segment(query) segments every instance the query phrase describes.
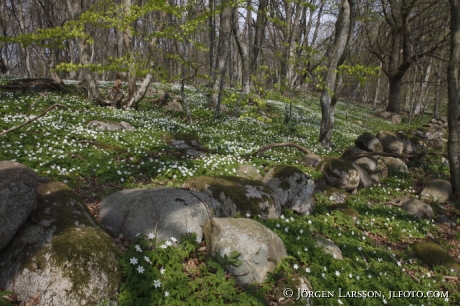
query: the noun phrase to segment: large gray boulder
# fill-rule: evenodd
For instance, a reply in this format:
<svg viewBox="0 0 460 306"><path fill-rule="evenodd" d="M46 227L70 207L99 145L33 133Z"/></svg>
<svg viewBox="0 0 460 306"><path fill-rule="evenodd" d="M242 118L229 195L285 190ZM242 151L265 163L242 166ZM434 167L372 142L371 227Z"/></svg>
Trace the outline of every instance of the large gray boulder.
<svg viewBox="0 0 460 306"><path fill-rule="evenodd" d="M353 161L359 167L355 167L361 172L360 168L365 171L365 175L360 172L361 180L361 187L369 187L373 183L369 181L368 176L373 181L379 181L384 178L388 177L388 171L386 165L379 159L376 157L371 156L367 157L362 157ZM367 153L367 152L357 147L352 146L347 148L342 155L342 158L345 158L358 155Z"/></svg>
<svg viewBox="0 0 460 306"><path fill-rule="evenodd" d="M385 131L380 131L376 136L379 140L383 147L383 151L385 152L398 154L402 154L404 150L404 143L397 137L392 133Z"/></svg>
<svg viewBox="0 0 460 306"><path fill-rule="evenodd" d="M341 159L328 159L322 166L322 173L325 180L328 185L341 189L349 191L355 190L359 186L360 182L360 178L359 171L355 167L353 162L347 160Z"/></svg>
<svg viewBox="0 0 460 306"><path fill-rule="evenodd" d="M317 247L322 247L326 253L330 254L335 258L333 259L343 260L343 256L341 251L339 247L334 243L330 240L320 236L319 237L315 237L315 240Z"/></svg>
<svg viewBox="0 0 460 306"><path fill-rule="evenodd" d="M423 218L432 219L433 217L433 210L430 205L424 202L414 198L410 196L401 196L403 197L396 198L389 201L389 204L401 207L408 214L419 218Z"/></svg>
<svg viewBox="0 0 460 306"><path fill-rule="evenodd" d="M355 141L355 146L365 151L370 152L383 152L383 147L379 140L375 136L368 132L365 132L359 136L358 137Z"/></svg>
<svg viewBox="0 0 460 306"><path fill-rule="evenodd" d="M402 120L401 116L395 113L384 111L382 112L381 112L374 114L377 117L379 117L389 121L392 123L394 123L398 124L402 122Z"/></svg>
<svg viewBox="0 0 460 306"><path fill-rule="evenodd" d="M118 122L120 123L114 122L109 122L97 120L94 120L87 123L87 126L90 127L101 130L114 131L124 130L128 130L129 131L134 130L134 127L128 123L124 121Z"/></svg>
<svg viewBox="0 0 460 306"><path fill-rule="evenodd" d="M392 157L382 157L381 159L384 163L386 166L389 172L400 173L409 173L408 167L407 166L401 159Z"/></svg>
<svg viewBox="0 0 460 306"><path fill-rule="evenodd" d="M372 186L373 185L373 181L369 174L361 167L358 164L354 163L353 165L355 169L359 172L360 179L359 188L367 188Z"/></svg>
<svg viewBox="0 0 460 306"><path fill-rule="evenodd" d="M191 178L186 181L186 185L195 190L205 192L220 203L219 208L215 208L216 216L226 216L231 217L239 215L242 216L259 216L263 219L272 218L279 218L281 211L281 207L279 198L272 189L261 181L233 176L200 176Z"/></svg>
<svg viewBox="0 0 460 306"><path fill-rule="evenodd" d="M156 235L157 241L167 240L173 237L179 239L182 234L191 231L196 233L198 238L202 238L202 227L208 220L214 216L214 209L218 210L219 203L211 198L206 194L198 192L173 188L147 188L143 189L135 189L119 191L103 199L100 206L100 218L101 222L107 229L112 237L117 237L121 234L124 238L132 239L139 234L147 235L152 233ZM222 216L219 212L216 216Z"/></svg>
<svg viewBox="0 0 460 306"><path fill-rule="evenodd" d="M302 158L301 163L307 166L312 167L316 167L322 160L323 159L319 156L313 153L308 153Z"/></svg>
<svg viewBox="0 0 460 306"><path fill-rule="evenodd" d="M267 274L275 269L277 265L283 258L287 257L287 253L284 245L280 238L272 231L263 225L251 219L239 218L213 218L206 223L204 227L204 233L206 240L207 253L213 255L219 254L222 256L229 255L232 251L237 251L241 254L238 259L243 263L239 266L227 266L226 268L229 273L235 276L236 282L240 285L246 285L263 282Z"/></svg>
<svg viewBox="0 0 460 306"><path fill-rule="evenodd" d="M170 100L164 105L164 109L166 110L179 111L183 111L183 108L181 104L176 100Z"/></svg>
<svg viewBox="0 0 460 306"><path fill-rule="evenodd" d="M403 144L403 154L406 155L412 155L417 153L417 151L416 147L413 143L410 136L409 136L404 132L402 131L398 131L396 136Z"/></svg>
<svg viewBox="0 0 460 306"><path fill-rule="evenodd" d="M189 133L179 133L177 134L169 134L165 135L164 140L166 144L174 148L182 150L184 153L184 155L188 155L194 157L202 157L207 156L203 149L205 149L203 145L201 144L199 136Z"/></svg>
<svg viewBox="0 0 460 306"><path fill-rule="evenodd" d="M262 180L263 178L259 171L255 166L251 165L239 165L236 170L236 175L242 177L248 178L249 179Z"/></svg>
<svg viewBox="0 0 460 306"><path fill-rule="evenodd" d="M283 208L287 208L301 215L309 215L314 207L313 195L315 187L315 184L313 180L298 168L294 166L278 165L270 170L264 177L263 182L269 186L277 195Z"/></svg>
<svg viewBox="0 0 460 306"><path fill-rule="evenodd" d="M388 177L388 168L382 158L381 157L378 161L377 165L374 170L369 169L365 169L367 173L368 173L372 180L378 182L382 180L387 177ZM362 164L358 164L361 165L362 167Z"/></svg>
<svg viewBox="0 0 460 306"><path fill-rule="evenodd" d="M27 219L30 214L36 207L36 191L38 179L37 176L33 170L23 165L9 161L0 161L0 251L7 246L21 226Z"/></svg>
<svg viewBox="0 0 460 306"><path fill-rule="evenodd" d="M422 199L431 200L436 200L441 202L445 202L449 200L452 196L452 189L451 184L449 181L445 180L435 180L428 182L428 183L422 191L421 193L421 197Z"/></svg>
<svg viewBox="0 0 460 306"><path fill-rule="evenodd" d="M317 194L321 194L326 196L329 200L331 204L344 204L346 201L349 195L345 192L344 191L328 185L324 182L320 182L320 183L315 185L315 189L314 193Z"/></svg>
<svg viewBox="0 0 460 306"><path fill-rule="evenodd" d="M37 206L30 219L26 221L8 246L0 252L0 290L14 291L22 305L32 297L42 300L39 305L99 305L103 300L116 301L120 283L119 254L111 239L99 226L93 216L72 190L62 183L48 180L41 182L37 189L38 197Z"/></svg>

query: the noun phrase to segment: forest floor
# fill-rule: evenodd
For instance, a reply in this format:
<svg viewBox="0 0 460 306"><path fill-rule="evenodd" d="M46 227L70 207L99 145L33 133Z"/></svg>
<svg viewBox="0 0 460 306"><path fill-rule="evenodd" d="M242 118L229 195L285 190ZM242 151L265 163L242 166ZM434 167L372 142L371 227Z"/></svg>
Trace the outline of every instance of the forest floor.
<svg viewBox="0 0 460 306"><path fill-rule="evenodd" d="M232 175L239 164L253 164L264 176L275 164L295 165L316 181L321 180L321 172L303 165L301 161L303 153L291 148L280 148L268 151L261 157L254 157L253 153L267 144L281 142L293 142L303 146L320 156L338 157L363 132L411 130L428 122L431 118L428 114L415 118L409 126L406 119L400 124L394 124L372 116L380 109L373 109L369 106L340 100L337 106L332 148L324 148L317 144L321 114L318 95L295 92L289 99L271 91L238 101L238 91L228 89L223 99L225 111L218 120L208 108L205 89L186 87L186 97L191 109L193 124L188 125L185 112L164 110L152 102L164 92L168 92L173 96L179 97L179 86L155 83L152 95L145 98L138 111L125 111L99 107L85 100L77 88L67 94L51 93L46 95L0 91L0 131L19 125L56 103L66 106L54 109L36 121L0 138L0 160L13 160L29 166L40 175L63 181L80 195L92 213L98 218L98 207L102 198L116 191L133 188L180 187L187 178L200 175ZM436 298L367 299L366 305L460 305L460 281L455 273L439 266L430 267L414 256L409 244L419 241L436 242L460 263L460 209L452 203L430 203L436 214L447 215L458 223L456 228L409 216L398 208L387 204L390 199L405 195L419 197L422 187L431 179L449 179L449 170L439 156L427 156L409 163L410 174L394 175L371 187L348 195L346 204L359 213L358 221L338 210L333 210L329 199L323 195L316 195L316 209L312 215L303 217L284 212L284 219L259 221L277 233L283 241L290 256L283 265L260 286L248 289L239 288L233 295L229 293L227 304L237 303L237 295L243 294L247 305L272 305L291 304L305 305L305 301L284 300L279 289L288 285L287 280L297 276L307 277L315 291L341 288L345 291L382 290L448 291L449 298ZM186 133L198 136L202 145L210 151L205 157L193 159L181 156L165 143L165 137ZM313 237L320 235L331 240L341 248L345 259L339 262L314 246ZM133 131L108 132L86 127L90 120L100 120L114 122L126 121L135 127ZM363 305L358 299L313 299L314 305ZM216 281L202 290L219 292ZM102 91L110 90L112 83L100 83ZM207 263L205 257L197 257L198 263ZM288 121L290 102L294 108ZM204 291L195 294L204 295Z"/></svg>

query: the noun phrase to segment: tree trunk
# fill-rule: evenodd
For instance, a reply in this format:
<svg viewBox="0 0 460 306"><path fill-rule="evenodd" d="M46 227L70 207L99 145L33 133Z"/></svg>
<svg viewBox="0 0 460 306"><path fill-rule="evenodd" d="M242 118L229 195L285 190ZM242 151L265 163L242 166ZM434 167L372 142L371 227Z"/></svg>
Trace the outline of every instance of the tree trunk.
<svg viewBox="0 0 460 306"><path fill-rule="evenodd" d="M375 107L377 106L377 102L379 94L379 92L381 81L381 80L382 62L380 62L379 69L377 77L377 80L375 92L373 102L373 107Z"/></svg>
<svg viewBox="0 0 460 306"><path fill-rule="evenodd" d="M215 116L218 117L220 109L220 101L222 96L223 86L227 68L226 66L230 41L231 29L232 8L229 5L223 8L221 15L221 27L219 35L218 57L217 64L217 69L216 69L219 74L216 78L213 85L211 99L211 103L215 109Z"/></svg>
<svg viewBox="0 0 460 306"><path fill-rule="evenodd" d="M209 3L210 14L208 22L209 24L209 64L210 78L213 82L215 78L215 61L214 54L216 34L215 23L215 0L210 0Z"/></svg>
<svg viewBox="0 0 460 306"><path fill-rule="evenodd" d="M93 75L89 68L86 67L81 69L81 74L84 79L86 83L87 89L87 99L94 101L99 100L100 96L100 92L97 86L96 80L95 80ZM80 64L85 65L89 65L91 62L91 56L88 43L85 38L77 38L77 45L79 50L80 60ZM83 2L67 0L65 4L67 12L73 20L77 20L84 11Z"/></svg>
<svg viewBox="0 0 460 306"><path fill-rule="evenodd" d="M459 102L458 73L458 69L460 62L460 0L449 0L451 8L451 44L450 57L448 69L448 96L449 100L448 105L448 130L449 134L448 139L448 157L450 168L450 179L455 200L457 201L457 206L460 195L460 164L458 152L458 106Z"/></svg>
<svg viewBox="0 0 460 306"><path fill-rule="evenodd" d="M250 64L248 43L241 41L244 39L240 33L238 21L238 8L234 6L233 11L233 23L232 25L233 33L235 37L235 41L239 52L241 63L241 77L243 90L243 94L250 94Z"/></svg>
<svg viewBox="0 0 460 306"><path fill-rule="evenodd" d="M254 41L252 46L252 50L250 58L251 60L251 71L253 71L257 65L257 60L260 50L260 48L264 41L265 37L265 30L267 22L266 10L267 6L267 0L260 0L258 4L257 19L255 24L255 28Z"/></svg>
<svg viewBox="0 0 460 306"><path fill-rule="evenodd" d="M436 68L435 74L436 78L436 82L435 93L436 91L435 99L435 103L433 113L433 117L436 119L440 118L439 117L439 106L441 98L440 94L441 90L441 69L442 65L443 64L439 63Z"/></svg>
<svg viewBox="0 0 460 306"><path fill-rule="evenodd" d="M389 76L389 101L386 111L398 114L400 113L400 106L402 82L402 77L398 75L394 76Z"/></svg>
<svg viewBox="0 0 460 306"><path fill-rule="evenodd" d="M134 61L131 57L128 61L128 99L130 99L135 93L137 89L136 84L136 73L134 63ZM133 50L132 45L133 45L131 29L130 30L131 25L127 25L123 32L123 45L125 54L131 55ZM131 14L130 9L131 9L132 1L130 0L123 0L123 12L125 16L129 16Z"/></svg>
<svg viewBox="0 0 460 306"><path fill-rule="evenodd" d="M100 97L100 92L97 86L97 83L92 72L91 73L90 69L85 67L81 69L83 77L86 83L87 89L87 100L97 101ZM85 38L78 38L78 41L77 41L80 53L81 59L80 57L80 62L82 65L86 65L90 64L90 60L91 56L89 50L89 46Z"/></svg>
<svg viewBox="0 0 460 306"><path fill-rule="evenodd" d="M331 93L333 95L336 88L337 69L346 48L347 42L349 38L350 26L351 7L353 4L351 0L342 0L339 15L336 23L335 30L336 31L332 49L329 55L327 66L327 70L325 78L325 83L321 93L320 100L322 113L322 117L320 130L319 141L324 147L329 147L331 143L333 128L334 128L335 106L336 96L334 101L331 97Z"/></svg>
<svg viewBox="0 0 460 306"><path fill-rule="evenodd" d="M68 46L69 50L70 58L72 64L76 64L77 63L76 56L76 45L74 39L69 39ZM75 79L77 76L77 72L73 70L69 73L70 80L71 79Z"/></svg>
<svg viewBox="0 0 460 306"><path fill-rule="evenodd" d="M420 105L418 109L416 108L418 110L417 114L414 109L414 114L416 115L419 113L424 111L426 107L427 101L427 93L429 86L430 77L432 64L432 60L430 59L428 64L426 68L422 83L421 82L420 89L420 100L419 98Z"/></svg>
<svg viewBox="0 0 460 306"><path fill-rule="evenodd" d="M159 37L155 35L150 41L148 45L149 58L148 67L148 72L145 77L142 83L133 96L127 99L122 102L124 108L129 109L129 108L138 109L138 105L141 101L145 95L148 89L153 78L153 71L155 62L154 61L154 55L155 49L158 43ZM166 12L162 11L158 19L159 24L156 29L157 32L162 32L165 26L164 21L166 18Z"/></svg>

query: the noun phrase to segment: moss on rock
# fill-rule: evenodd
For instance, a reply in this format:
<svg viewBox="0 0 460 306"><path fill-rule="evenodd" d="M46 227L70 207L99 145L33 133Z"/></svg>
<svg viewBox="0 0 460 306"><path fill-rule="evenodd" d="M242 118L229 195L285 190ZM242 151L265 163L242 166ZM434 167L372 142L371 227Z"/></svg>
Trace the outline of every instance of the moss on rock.
<svg viewBox="0 0 460 306"><path fill-rule="evenodd" d="M443 266L449 269L453 269L456 273L460 275L460 264L453 258L440 246L434 243L426 242L418 242L411 244L411 248L419 258L423 260L423 262L427 264L431 267L438 266L438 265Z"/></svg>
<svg viewBox="0 0 460 306"><path fill-rule="evenodd" d="M360 182L360 178L359 171L355 167L353 162L347 160L341 159L331 159L326 161L323 167L322 172L325 179L327 183L334 187L346 190L352 190L358 187Z"/></svg>
<svg viewBox="0 0 460 306"><path fill-rule="evenodd" d="M116 299L116 293L120 282L119 253L113 243L112 239L103 231L87 208L79 199L75 193L63 183L42 179L41 183L37 189L38 201L37 208L31 215L30 220L25 223L12 242L0 257L0 279L4 279L6 283L0 282L0 287L5 286L8 290L8 279L15 277L14 291L22 299L28 298L29 290L43 291L41 298L43 304L53 303L62 304L99 304L104 298ZM47 288L53 283L52 289Z"/></svg>
<svg viewBox="0 0 460 306"><path fill-rule="evenodd" d="M290 189L289 178L296 174L298 174L300 180L303 176L305 176L304 172L298 168L294 166L284 165L277 165L272 169L273 173L271 173L271 176L280 180L280 184L279 185L282 189L286 190ZM296 183L300 183L302 182L298 182Z"/></svg>
<svg viewBox="0 0 460 306"><path fill-rule="evenodd" d="M200 144L200 140L199 136L196 135L191 133L180 133L176 134L165 134L164 139L165 143L169 145L173 145L173 141L182 141L190 147L197 147L198 144Z"/></svg>

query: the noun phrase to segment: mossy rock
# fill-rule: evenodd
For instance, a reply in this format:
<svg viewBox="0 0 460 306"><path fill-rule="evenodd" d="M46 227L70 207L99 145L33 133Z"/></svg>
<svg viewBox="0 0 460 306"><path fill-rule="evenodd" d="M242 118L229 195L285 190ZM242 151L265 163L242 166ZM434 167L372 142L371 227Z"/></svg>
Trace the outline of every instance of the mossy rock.
<svg viewBox="0 0 460 306"><path fill-rule="evenodd" d="M190 188L210 194L216 200L222 204L221 210L215 211L216 217L230 216L230 217L238 215L246 216L248 214L251 216L260 215L262 219L271 218L278 218L281 212L281 208L279 200L273 190L261 181L233 176L201 176L188 179L186 183Z"/></svg>
<svg viewBox="0 0 460 306"><path fill-rule="evenodd" d="M237 176L242 177L248 178L249 179L262 180L263 178L259 171L255 166L251 165L239 165L237 168L236 172Z"/></svg>
<svg viewBox="0 0 460 306"><path fill-rule="evenodd" d="M356 209L352 208L345 204L338 204L329 206L330 211L338 210L336 211L341 211L342 213L355 219L359 218L359 213Z"/></svg>
<svg viewBox="0 0 460 306"><path fill-rule="evenodd" d="M355 167L353 162L347 160L341 159L330 159L325 162L323 166L322 172L325 179L326 183L334 187L345 190L349 191L358 188L360 181L360 176L359 172Z"/></svg>
<svg viewBox="0 0 460 306"><path fill-rule="evenodd" d="M177 142L182 142L188 146L186 147L202 147L201 145L199 136L191 133L179 133L177 134L167 134L164 136L164 140L166 144L172 146L176 146Z"/></svg>
<svg viewBox="0 0 460 306"><path fill-rule="evenodd" d="M277 165L268 172L262 181L269 186L275 193L279 199L282 207L289 209L300 215L306 215L310 214L314 206L313 203L313 196L315 185L314 181L301 170L295 166L285 165Z"/></svg>
<svg viewBox="0 0 460 306"><path fill-rule="evenodd" d="M38 198L37 208L11 242L0 254L0 288L15 292L20 300L27 300L38 292L42 292L40 297L42 305L95 305L104 300L116 300L118 287L120 283L119 254L111 239L100 227L92 215L74 192L63 183L46 180L42 180L37 190Z"/></svg>
<svg viewBox="0 0 460 306"><path fill-rule="evenodd" d="M379 140L373 135L369 132L365 132L359 136L358 137L355 141L355 145L356 147L365 151L372 152L383 152L383 147Z"/></svg>
<svg viewBox="0 0 460 306"><path fill-rule="evenodd" d="M283 189L286 190L290 189L289 178L290 178L297 175L298 176L305 176L304 172L298 168L294 166L286 165L277 165L268 172L264 179L264 183L265 182L271 178L276 178L280 180L279 186Z"/></svg>
<svg viewBox="0 0 460 306"><path fill-rule="evenodd" d="M183 149L184 155L187 155L195 157L203 157L207 154L203 152L204 146L200 143L200 139L197 135L190 133L180 133L178 134L167 134L163 137L166 144L177 149Z"/></svg>
<svg viewBox="0 0 460 306"><path fill-rule="evenodd" d="M324 183L317 184L315 185L315 189L314 193L317 194L322 194L326 196L329 200L331 204L344 204L348 198L350 196L345 192L337 188L330 186L323 182Z"/></svg>
<svg viewBox="0 0 460 306"><path fill-rule="evenodd" d="M458 275L460 275L460 264L453 258L440 246L434 243L428 242L417 242L410 245L410 247L415 254L425 263L431 267L438 266L443 266L448 269L452 270Z"/></svg>

